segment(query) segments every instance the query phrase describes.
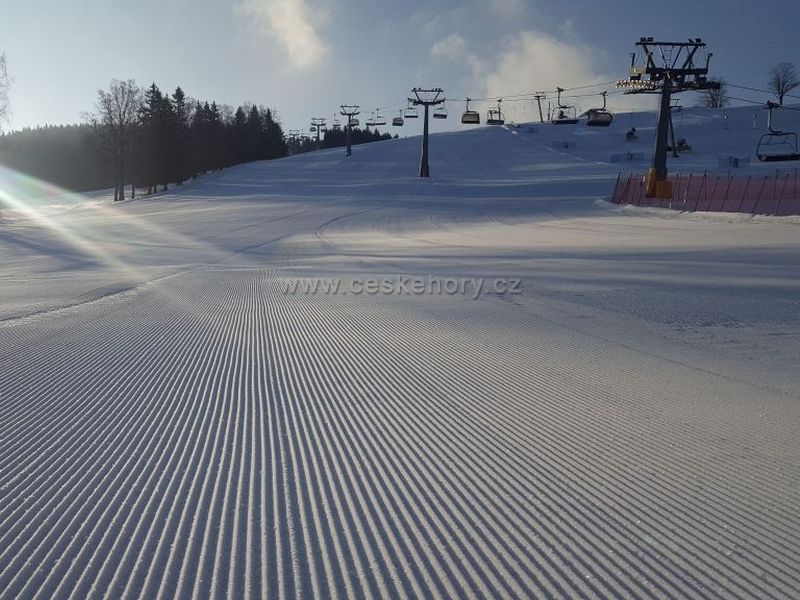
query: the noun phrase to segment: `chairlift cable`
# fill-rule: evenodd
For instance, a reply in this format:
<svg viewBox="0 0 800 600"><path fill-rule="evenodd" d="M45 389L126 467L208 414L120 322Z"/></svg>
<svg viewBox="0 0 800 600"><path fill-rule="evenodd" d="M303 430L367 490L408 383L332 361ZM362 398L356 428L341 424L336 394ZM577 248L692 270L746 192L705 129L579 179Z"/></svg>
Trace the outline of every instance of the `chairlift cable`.
<svg viewBox="0 0 800 600"><path fill-rule="evenodd" d="M771 96L775 95L774 91L767 90L751 87L738 85L730 83L726 81L724 84L729 87L751 91L761 93L767 94ZM784 97L789 98L800 99L800 96L791 94L784 94Z"/></svg>

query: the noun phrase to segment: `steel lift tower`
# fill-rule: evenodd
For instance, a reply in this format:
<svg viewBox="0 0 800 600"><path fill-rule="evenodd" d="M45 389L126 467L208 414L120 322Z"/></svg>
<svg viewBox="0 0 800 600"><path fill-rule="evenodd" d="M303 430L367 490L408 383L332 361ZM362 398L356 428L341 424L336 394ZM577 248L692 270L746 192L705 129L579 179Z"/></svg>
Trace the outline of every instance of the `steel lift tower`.
<svg viewBox="0 0 800 600"><path fill-rule="evenodd" d="M360 112L360 106L356 105L340 105L341 115L347 117L346 130L346 156L351 156L352 152L351 134L353 122L353 120Z"/></svg>
<svg viewBox="0 0 800 600"><path fill-rule="evenodd" d="M720 83L708 80L709 63L712 55L707 53L704 64L696 65L698 52L705 52L706 44L699 38L690 39L686 42L660 42L651 37L643 37L636 43L637 49L632 55L628 79L617 81L617 87L626 90L625 94L660 94L660 105L654 155L652 165L647 174L646 187L648 197L669 199L672 195L671 185L667 178L667 159L671 120L671 98L673 94L688 91L697 91L709 89L719 89ZM637 64L637 57L643 59L643 63Z"/></svg>
<svg viewBox="0 0 800 600"><path fill-rule="evenodd" d="M430 177L429 158L428 148L429 146L429 107L443 104L446 100L444 92L441 88L426 89L418 88L412 88L413 97L409 97L409 102L415 106L424 106L424 122L422 151L419 177Z"/></svg>

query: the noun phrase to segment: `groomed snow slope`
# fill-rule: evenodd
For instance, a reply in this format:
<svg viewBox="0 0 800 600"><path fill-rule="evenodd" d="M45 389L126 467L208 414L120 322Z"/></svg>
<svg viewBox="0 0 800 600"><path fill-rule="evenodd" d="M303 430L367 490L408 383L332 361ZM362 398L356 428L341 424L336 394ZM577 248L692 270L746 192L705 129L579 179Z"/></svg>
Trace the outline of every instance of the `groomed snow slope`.
<svg viewBox="0 0 800 600"><path fill-rule="evenodd" d="M418 138L357 147L349 160L339 150L242 166L163 195L115 206L92 203L35 213L5 211L0 237L0 598L173 597L420 597L465 598L599 597L796 598L800 589L800 379L800 225L791 219L749 219L615 208L598 201L609 194L619 166L605 163L628 125L622 122L608 131L486 128L432 137L432 180L415 179ZM393 276L522 280L523 294L452 295L283 293L292 277L362 279ZM579 139L572 153L551 150L552 140ZM695 153L698 165L723 149ZM698 119L698 138L709 122Z"/></svg>

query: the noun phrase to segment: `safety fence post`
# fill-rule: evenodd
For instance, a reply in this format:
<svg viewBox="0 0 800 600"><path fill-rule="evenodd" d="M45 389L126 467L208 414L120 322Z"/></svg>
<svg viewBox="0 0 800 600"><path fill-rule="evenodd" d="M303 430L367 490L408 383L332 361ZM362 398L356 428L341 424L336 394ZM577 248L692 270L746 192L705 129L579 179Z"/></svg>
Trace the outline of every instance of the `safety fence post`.
<svg viewBox="0 0 800 600"><path fill-rule="evenodd" d="M721 208L720 212L724 212L728 201L730 190L732 183L732 177L729 172L728 179L725 194Z"/></svg>
<svg viewBox="0 0 800 600"><path fill-rule="evenodd" d="M702 180L701 181L701 185L695 200L694 208L691 210L696 211L700 201L702 194L707 191L705 187L706 182L707 178L707 173L708 172L704 171Z"/></svg>
<svg viewBox="0 0 800 600"><path fill-rule="evenodd" d="M789 178L790 174L787 172L784 180L784 184L781 190L781 192L778 196L776 200L776 205L773 214L778 215L779 211L782 200L786 194L786 187L788 186Z"/></svg>
<svg viewBox="0 0 800 600"><path fill-rule="evenodd" d="M751 182L752 176L748 176L744 189L742 193L739 205L737 212L741 212ZM757 206L758 202L758 198L757 198L754 206Z"/></svg>
<svg viewBox="0 0 800 600"><path fill-rule="evenodd" d="M764 176L761 187L758 194L756 198L756 205L759 203L760 199L765 188L766 187L769 176Z"/></svg>
<svg viewBox="0 0 800 600"><path fill-rule="evenodd" d="M692 182L693 173L690 173L687 185L684 191L682 205L682 212L685 212L688 200L688 195L690 191Z"/></svg>
<svg viewBox="0 0 800 600"><path fill-rule="evenodd" d="M714 179L714 186L709 197L708 202L706 207L706 211L710 211L713 200L719 183L720 178L721 177L717 176Z"/></svg>

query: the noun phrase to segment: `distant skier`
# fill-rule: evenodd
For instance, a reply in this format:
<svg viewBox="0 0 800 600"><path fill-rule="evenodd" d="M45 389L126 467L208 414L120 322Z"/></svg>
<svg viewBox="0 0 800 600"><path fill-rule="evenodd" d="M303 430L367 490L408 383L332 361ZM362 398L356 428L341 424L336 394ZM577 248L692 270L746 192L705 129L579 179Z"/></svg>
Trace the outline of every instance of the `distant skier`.
<svg viewBox="0 0 800 600"><path fill-rule="evenodd" d="M637 131L635 127L632 127L626 134L626 141L633 141L638 139L638 135Z"/></svg>

